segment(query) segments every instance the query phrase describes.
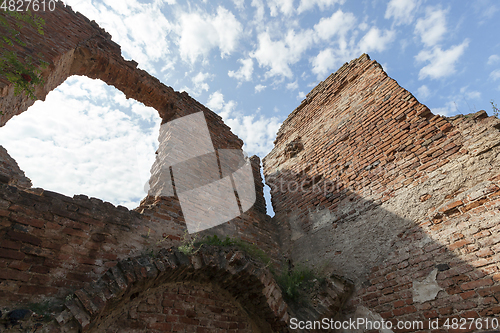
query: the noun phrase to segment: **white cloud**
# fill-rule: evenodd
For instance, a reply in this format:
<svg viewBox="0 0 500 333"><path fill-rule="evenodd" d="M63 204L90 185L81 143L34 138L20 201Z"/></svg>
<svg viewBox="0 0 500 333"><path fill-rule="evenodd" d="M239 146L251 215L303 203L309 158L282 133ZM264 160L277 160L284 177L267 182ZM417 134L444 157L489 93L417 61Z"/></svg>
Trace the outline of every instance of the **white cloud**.
<svg viewBox="0 0 500 333"><path fill-rule="evenodd" d="M126 100L122 93L98 80L75 76L70 78L55 90L49 93L45 102L38 101L24 113L10 120L0 131L0 142L17 161L28 177L32 179L34 187L40 187L67 195L82 194L95 197L131 208L137 207L141 199L145 197L144 185L149 178L149 170L154 161L160 118L155 110L133 100ZM80 90L79 98L71 94Z"/></svg>
<svg viewBox="0 0 500 333"><path fill-rule="evenodd" d="M112 8L122 15L128 15L132 12L133 13L141 10L142 3L136 0L102 0L106 5ZM160 3L165 2L171 6L177 2L174 0L166 0L162 1L152 1L158 4L162 4ZM77 3L83 2L80 0L64 0L64 2L68 4L73 3Z"/></svg>
<svg viewBox="0 0 500 333"><path fill-rule="evenodd" d="M493 19L496 17L497 13L500 9L497 5L498 3L497 1L493 0L477 0L472 3L471 3L475 13L477 15L481 18L480 19L477 23L481 25L485 24L488 20Z"/></svg>
<svg viewBox="0 0 500 333"><path fill-rule="evenodd" d="M289 66L300 61L302 53L309 48L313 41L314 37L314 32L311 30L302 31L298 33L290 29L283 40L272 41L268 31L258 34L259 48L250 55L258 61L260 67L270 67L269 71L266 73L265 77L282 76L292 79L293 73Z"/></svg>
<svg viewBox="0 0 500 333"><path fill-rule="evenodd" d="M134 0L127 0L123 1L115 0L103 0L102 2L104 3L111 8L113 8L118 14L123 15L127 15L132 12L132 13L136 12L140 10L140 3ZM69 3L72 1L66 1Z"/></svg>
<svg viewBox="0 0 500 333"><path fill-rule="evenodd" d="M356 21L355 16L351 13L345 13L341 10L337 10L331 17L324 18L326 17L321 18L319 22L314 27L318 38L322 40L328 40L335 35L344 36L347 32L353 28Z"/></svg>
<svg viewBox="0 0 500 333"><path fill-rule="evenodd" d="M415 34L419 36L423 44L428 47L431 47L438 44L442 40L444 36L447 31L446 24L446 17L447 11L435 8L436 7L426 7L426 14L425 18L418 19L415 28Z"/></svg>
<svg viewBox="0 0 500 333"><path fill-rule="evenodd" d="M455 102L451 101L448 101L443 107L437 108L433 108L431 109L434 114L442 115L443 116L450 116L458 112L457 106Z"/></svg>
<svg viewBox="0 0 500 333"><path fill-rule="evenodd" d="M194 86L190 89L186 87L183 90L188 92L194 96L198 96L204 91L208 91L210 87L206 80L210 79L214 76L213 75L207 72L208 73L199 72L198 74L194 76L191 80Z"/></svg>
<svg viewBox="0 0 500 333"><path fill-rule="evenodd" d="M255 92L257 93L263 91L266 87L265 85L259 84L255 86Z"/></svg>
<svg viewBox="0 0 500 333"><path fill-rule="evenodd" d="M395 36L395 32L391 30L386 30L382 31L376 27L372 27L362 38L359 43L359 47L361 52L367 53L372 51L376 51L380 52L384 51L387 47L389 43L393 41Z"/></svg>
<svg viewBox="0 0 500 333"><path fill-rule="evenodd" d="M469 91L465 93L466 97L470 99L480 99L481 97L481 92L475 91Z"/></svg>
<svg viewBox="0 0 500 333"><path fill-rule="evenodd" d="M253 67L253 60L250 58L246 59L239 59L239 61L242 65L238 71L230 71L228 72L228 76L236 79L239 81L249 81L252 79Z"/></svg>
<svg viewBox="0 0 500 333"><path fill-rule="evenodd" d="M224 121L238 137L242 139L244 143L243 149L250 155L256 154L263 158L273 147L273 142L280 125L278 118L261 116L257 118L256 115L244 116L236 110L237 103L231 100L225 103L223 94L219 91L210 95L207 105L215 111L222 117Z"/></svg>
<svg viewBox="0 0 500 333"><path fill-rule="evenodd" d="M208 20L197 13L186 13L181 16L180 23L180 30L179 49L181 57L184 61L189 61L193 64L199 56L206 56L212 48L216 47L216 44L218 40L218 35L216 30L209 20Z"/></svg>
<svg viewBox="0 0 500 333"><path fill-rule="evenodd" d="M333 49L327 47L327 49L320 51L316 57L312 59L312 66L313 64L312 72L319 77L323 76L337 66L338 62L339 62L337 58L334 53Z"/></svg>
<svg viewBox="0 0 500 333"><path fill-rule="evenodd" d="M324 75L334 70L341 64L358 56L363 52L378 51L383 51L395 37L394 31L386 30L382 31L375 27L368 29L368 25L362 23L358 28L362 25L366 26L367 32L356 45L356 38L359 32L356 28L356 17L351 13L338 10L329 17L323 18L314 26L314 41L319 45L323 45L325 41L330 41L329 46L320 51L316 56L309 59L312 66L312 72L317 75L317 79L324 79ZM353 32L350 36L348 32Z"/></svg>
<svg viewBox="0 0 500 333"><path fill-rule="evenodd" d="M256 154L263 157L273 149L273 142L276 136L276 134L281 124L275 116L270 118L263 116L258 117L254 115L240 117L224 119L225 123L243 140L244 144L243 149L250 155Z"/></svg>
<svg viewBox="0 0 500 333"><path fill-rule="evenodd" d="M436 47L430 51L426 50L422 50L416 57L418 62L429 62L429 64L422 68L419 73L419 79L421 80L427 77L434 79L442 78L450 75L455 72L455 65L468 46L470 40L466 39L460 44L443 51L440 47Z"/></svg>
<svg viewBox="0 0 500 333"><path fill-rule="evenodd" d="M304 92L299 92L297 96L298 101L299 100L301 100L305 99L306 95L306 93Z"/></svg>
<svg viewBox="0 0 500 333"><path fill-rule="evenodd" d="M469 91L465 94L468 98L473 99L480 99L481 97L481 93L478 91Z"/></svg>
<svg viewBox="0 0 500 333"><path fill-rule="evenodd" d="M144 68L152 73L156 72L153 63L160 61L167 57L170 53L170 45L166 38L173 29L173 25L169 22L161 12L162 3L158 1L148 4L144 4L136 0L108 0L103 3L94 3L90 1L72 0L65 0L65 3L73 7L73 9L79 11L87 17L95 20L103 28L112 35L114 41L119 44L125 57L129 59L133 59L138 62L140 67Z"/></svg>
<svg viewBox="0 0 500 333"><path fill-rule="evenodd" d="M500 56L499 56L495 54L491 55L488 59L487 63L488 65L492 65L497 63L500 62Z"/></svg>
<svg viewBox="0 0 500 333"><path fill-rule="evenodd" d="M128 27L128 35L132 37L132 43L142 45L146 53L146 55L154 61L163 60L162 58L169 54L169 45L166 40L166 35L171 31L172 26L163 15L158 15L159 8L150 7L134 15L126 16L124 20L125 25Z"/></svg>
<svg viewBox="0 0 500 333"><path fill-rule="evenodd" d="M260 67L272 67L266 75L268 76L282 75L291 78L293 75L289 65L290 51L282 40L276 41L272 41L268 33L266 32L260 34L258 37L259 43L259 47L252 55L258 62ZM295 62L299 60L296 58Z"/></svg>
<svg viewBox="0 0 500 333"><path fill-rule="evenodd" d="M150 107L146 107L141 103L134 102L133 104L129 106L132 112L136 115L142 120L150 123L154 123L158 118L158 113L155 109ZM121 93L120 95L124 97L126 97Z"/></svg>
<svg viewBox="0 0 500 333"><path fill-rule="evenodd" d="M417 0L392 0L388 3L385 15L386 19L394 18L394 23L397 25L404 24L408 24L412 22L413 18L414 12L417 6Z"/></svg>
<svg viewBox="0 0 500 333"><path fill-rule="evenodd" d="M290 51L290 54L292 58L300 60L301 54L313 45L315 32L311 29L307 29L302 31L297 32L293 30L288 30L287 35L286 33L285 40L287 45Z"/></svg>
<svg viewBox="0 0 500 333"><path fill-rule="evenodd" d="M299 85L298 86L298 82L296 79L296 81L288 83L286 86L286 89L290 90L294 90L298 89Z"/></svg>
<svg viewBox="0 0 500 333"><path fill-rule="evenodd" d="M470 99L480 99L481 97L481 93L477 91L469 91L467 86L460 88L460 92L462 96L464 99L465 101L465 98Z"/></svg>
<svg viewBox="0 0 500 333"><path fill-rule="evenodd" d="M238 8L240 10L244 9L245 5L244 7L244 0L232 0L236 8Z"/></svg>
<svg viewBox="0 0 500 333"><path fill-rule="evenodd" d="M228 102L224 102L224 95L220 91L216 91L210 95L206 105L220 116L222 117L224 121L230 117L236 117L235 109L237 105L236 101L231 100Z"/></svg>
<svg viewBox="0 0 500 333"><path fill-rule="evenodd" d="M431 94L431 92L429 88L425 85L422 85L422 86L418 88L417 93L419 99L424 99L428 98Z"/></svg>
<svg viewBox="0 0 500 333"><path fill-rule="evenodd" d="M213 24L219 36L218 45L221 51L221 57L228 55L234 50L236 46L241 33L243 29L241 23L237 20L233 14L226 9L222 7L218 7L217 14L213 20Z"/></svg>
<svg viewBox="0 0 500 333"><path fill-rule="evenodd" d="M268 5L270 9L270 15L274 17L278 16L279 12L280 12L286 15L286 16L290 16L294 12L294 8L293 4L294 0L268 0Z"/></svg>
<svg viewBox="0 0 500 333"><path fill-rule="evenodd" d="M221 110L224 105L224 99L223 95L220 91L216 91L210 95L208 100L206 104L207 107L216 112Z"/></svg>
<svg viewBox="0 0 500 333"><path fill-rule="evenodd" d="M365 31L369 28L369 25L365 22L363 22L359 24L358 27L360 30Z"/></svg>
<svg viewBox="0 0 500 333"><path fill-rule="evenodd" d="M221 57L223 58L233 52L237 45L243 29L241 24L230 11L222 7L218 7L216 15L211 16L206 14L192 13L184 13L180 16L178 31L180 37L178 41L181 58L186 62L195 63L199 57L206 57L212 49L218 47L221 53Z"/></svg>
<svg viewBox="0 0 500 333"><path fill-rule="evenodd" d="M500 69L498 69L490 73L490 78L496 81L496 80L500 79Z"/></svg>
<svg viewBox="0 0 500 333"><path fill-rule="evenodd" d="M262 0L252 0L251 5L253 7L255 7L255 12L254 21L258 23L263 21L265 16L265 8L264 4Z"/></svg>
<svg viewBox="0 0 500 333"><path fill-rule="evenodd" d="M305 11L313 9L315 5L317 5L321 11L326 10L327 8L332 6L336 4L342 4L346 1L344 0L300 0L300 4L297 10L299 14Z"/></svg>

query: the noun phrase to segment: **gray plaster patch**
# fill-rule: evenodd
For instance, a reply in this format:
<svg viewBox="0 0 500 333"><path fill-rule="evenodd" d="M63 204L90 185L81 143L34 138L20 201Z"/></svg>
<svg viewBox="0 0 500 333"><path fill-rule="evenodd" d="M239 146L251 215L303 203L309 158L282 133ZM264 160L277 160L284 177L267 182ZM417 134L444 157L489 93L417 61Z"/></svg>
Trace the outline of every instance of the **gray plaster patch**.
<svg viewBox="0 0 500 333"><path fill-rule="evenodd" d="M422 282L413 281L413 301L416 302L422 303L426 301L432 300L436 298L439 291L443 290L437 283L436 278L438 270L434 269Z"/></svg>

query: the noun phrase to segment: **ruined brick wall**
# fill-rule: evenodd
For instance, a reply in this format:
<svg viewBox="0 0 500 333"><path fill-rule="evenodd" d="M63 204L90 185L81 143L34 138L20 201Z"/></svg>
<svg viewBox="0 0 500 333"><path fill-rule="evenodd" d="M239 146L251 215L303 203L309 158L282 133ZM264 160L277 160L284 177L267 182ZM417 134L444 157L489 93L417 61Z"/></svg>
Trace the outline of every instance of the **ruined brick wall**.
<svg viewBox="0 0 500 333"><path fill-rule="evenodd" d="M30 303L49 301L60 306L77 290L87 287L110 272L122 271L115 266L121 261L146 254L153 256L162 249L180 245L186 230L179 201L174 197L146 197L138 208L132 211L85 195L77 195L72 198L42 189L31 189L31 183L3 148L0 157L0 304L2 308L15 309ZM164 123L183 116L203 111L215 149L241 149L243 143L217 115L184 93L176 92L136 66L136 62L123 60L119 46L111 40L111 36L81 14L76 13L59 1L54 12L39 12L46 22L43 37L31 28L24 28L22 37L28 46L16 49L20 57L39 54L50 65L42 73L46 83L34 91L40 100L71 75L83 75L96 79L100 79L124 92L127 98L133 98L157 110ZM279 250L275 237L276 231L266 213L259 158L251 157L257 196L256 204L244 214L223 225L210 229L197 238L210 234L243 238L266 250L277 262ZM0 127L15 115L27 110L33 102L24 95L15 96L13 85L0 77ZM269 292L265 297L273 300L272 315L279 319L286 313L284 303L276 303ZM93 308L87 308L79 312L82 327ZM275 284L267 280L266 285L261 286L262 291ZM141 295L146 289L139 289L135 291ZM265 275L270 273L264 268L260 272Z"/></svg>
<svg viewBox="0 0 500 333"><path fill-rule="evenodd" d="M386 74L378 63L364 55L342 67L311 91L303 102L284 122L278 133L274 149L264 160L264 172L271 191L276 223L283 227L285 248L294 263L300 262L355 281L357 291L344 315L352 317L403 319L415 318L425 320L438 314L443 319L450 316L464 317L487 316L498 313L498 276L499 251L495 246L499 241L498 156L500 149L500 121L482 111L472 115L447 118L435 115ZM426 296L425 290L436 290Z"/></svg>
<svg viewBox="0 0 500 333"><path fill-rule="evenodd" d="M42 72L46 82L43 87L38 86L35 92L38 98L43 100L48 93L63 82L71 75L71 69L75 49L82 43L93 38L110 39L109 35L99 28L95 22L91 22L79 13L74 13L70 7L66 7L62 2L58 1L54 12L38 12L37 14L45 19L47 23L44 27L44 35L42 36L30 26L25 26L20 37L26 44L26 48L17 45L10 49L17 52L19 59L28 56L46 61L50 65ZM35 102L24 95L15 96L13 86L2 76L0 82L0 109L3 113L0 117L0 127L15 115L23 112ZM13 18L5 15L2 10L1 15L14 25ZM1 34L7 32L2 26ZM65 29L61 29L64 25Z"/></svg>
<svg viewBox="0 0 500 333"><path fill-rule="evenodd" d="M31 180L25 176L24 172L20 169L16 161L9 155L7 151L4 147L0 146L0 177L2 178L1 182L10 184L22 189L30 188L32 185Z"/></svg>
<svg viewBox="0 0 500 333"><path fill-rule="evenodd" d="M222 248L206 245L194 253L186 255L178 251L176 247L162 249L155 254L150 253L124 259L111 266L99 279L88 283L81 282L81 288L75 285L65 297L37 297L37 291L32 287L30 302L44 309L41 314L50 316L42 325L39 320L29 314L22 322L10 320L8 314L2 318L2 325L10 332L18 332L20 328L27 330L42 328L42 332L86 332L121 331L126 328L135 331L153 330L165 332L176 331L206 331L212 329L227 331L247 329L253 332L265 332L286 331L286 324L289 318L288 309L272 276L262 262L257 261L236 248ZM3 314L18 311L25 311L27 305L21 300L8 302L4 300L0 304ZM333 302L327 298L327 303Z"/></svg>
<svg viewBox="0 0 500 333"><path fill-rule="evenodd" d="M119 260L178 244L179 236L183 231L182 225L176 221L176 215L157 217L155 211L145 211L141 214L123 207L116 207L109 203L81 195L72 198L49 191L38 191L34 193L4 184L0 184L0 268L0 298L5 305L14 302L19 303L38 302L46 296L62 299L75 290L96 279ZM165 240L158 244L166 236Z"/></svg>
<svg viewBox="0 0 500 333"><path fill-rule="evenodd" d="M228 222L200 232L196 234L196 239L200 240L208 236L216 235L223 240L227 237L242 239L247 242L254 244L268 254L276 265L280 265L284 257L280 247L278 235L279 231L271 218L266 212L266 204L263 191L264 186L260 171L260 159L256 155L250 158L255 184L256 200L252 208ZM176 223L169 238L175 241L179 241L185 237L185 223L182 214L182 210L179 202L176 198L164 197L154 198L148 195L135 210L141 213L145 212L149 212L150 218L157 222L162 221L172 221ZM163 235L165 232L156 231L156 235Z"/></svg>
<svg viewBox="0 0 500 333"><path fill-rule="evenodd" d="M353 281L357 289L344 311L344 317L400 320L457 317L491 316L499 313L499 192L498 157L500 149L499 120L482 112L473 115L448 118L434 115L385 73L379 64L364 55L344 66L315 88L283 124L276 139L276 147L264 160L266 180L272 189L272 200L276 214L273 220L266 216L258 158L251 158L258 199L254 207L240 217L206 232L240 237L265 249L277 260L285 253L295 264L300 262ZM237 254L197 255L190 257L158 257L159 250L180 244L185 228L179 201L171 197L146 197L135 211L83 196L68 197L39 189L29 189L29 181L2 150L0 185L0 306L9 307L48 299L60 305L70 298L57 320L75 331L109 319L111 327L118 323L105 315L119 308L132 320L135 309L121 307L133 298L149 304L145 292L150 286L176 282L165 277L185 277L226 279L230 273L233 295L249 293L240 303L243 307L255 300L262 308L249 316L254 321L263 316L281 330L289 315L280 294L267 269L250 265ZM26 32L28 47L17 51L22 55L42 52L42 58L50 64L43 74L47 84L35 91L40 100L72 74L100 79L159 112L164 123L202 110L215 148L241 149L242 143L218 116L185 94L176 92L137 67L136 63L122 58L119 46L111 41L111 37L94 23L59 2L56 11L41 13L47 22L43 39L33 29ZM0 81L0 126L33 104L26 96L15 96L12 84Z"/></svg>
<svg viewBox="0 0 500 333"><path fill-rule="evenodd" d="M124 60L121 54L120 46L111 40L111 36L97 25L78 12L74 13L70 6L64 5L61 1L57 1L55 10L36 13L47 22L43 27L44 35L40 35L31 27L27 26L22 29L21 39L26 43L26 47L16 46L11 48L21 58L28 56L48 62L48 67L41 73L46 83L42 86L36 86L35 93L38 99L44 100L47 94L73 75L81 75L101 80L123 92L127 98L133 98L146 105L155 108L164 122L192 113L204 111L214 144L218 148L241 148L242 142L222 121L220 117L193 99L186 93L176 92L145 71L137 68L137 62ZM0 116L0 127L13 117L27 110L34 102L23 94L15 96L13 85L1 76L0 81L0 110L4 114ZM1 13L11 24L15 24L13 18ZM6 30L0 30L3 34Z"/></svg>
<svg viewBox="0 0 500 333"><path fill-rule="evenodd" d="M499 266L500 256L500 175L468 189L464 187L457 192L446 191L448 199L440 206L426 211L429 218L421 221L413 227L398 235L398 240L393 243L390 252L382 263L374 266L363 285L345 311L350 312L359 317L371 316L391 320L421 321L425 323L438 319L441 325L454 318L467 321L465 332L475 330L475 326L469 327L471 318L481 318L477 329L496 328L491 320L500 314L500 270Z"/></svg>
<svg viewBox="0 0 500 333"><path fill-rule="evenodd" d="M75 292L65 304L66 308L45 328L67 332L87 332L120 331L126 328L133 330L182 331L204 331L212 329L229 332L240 329L249 329L253 332L265 332L286 331L286 324L289 317L287 307L271 274L262 264L235 248L221 248L210 246L205 246L195 253L186 256L175 248L163 249L154 256L145 255L120 261L98 280Z"/></svg>
<svg viewBox="0 0 500 333"><path fill-rule="evenodd" d="M69 6L65 6L62 2L56 2L56 10L37 13L47 21L44 30L45 34L41 36L31 28L24 28L22 37L28 45L22 50L16 50L20 56L41 54L40 58L50 64L43 74L45 81L44 87L37 87L36 92L37 97L43 100L48 93L72 75L83 75L96 79L100 79L122 91L129 98L133 98L156 109L164 122L201 111L205 116L213 144L215 149L241 149L243 142L222 122L222 118L192 98L186 92L178 93L144 71L137 68L137 62L124 60L119 46L111 40L111 36L81 14L73 12ZM230 223L233 227L215 231L222 235L229 232L229 236L246 237L249 241L257 243L277 255L278 251L274 235L276 232L265 213L264 201L261 189L263 183L259 172L254 172L258 204L244 215ZM15 96L13 86L0 78L0 108L4 115L0 115L0 126L4 125L11 117L26 110L34 102L23 95ZM181 211L177 200L172 199L168 205L171 213ZM155 198L146 198L139 211L145 208L153 209ZM254 168L259 168L260 161L254 160ZM159 215L165 215L156 207ZM176 234L178 239L183 234Z"/></svg>
<svg viewBox="0 0 500 333"><path fill-rule="evenodd" d="M217 286L196 284L187 282L166 286L163 290L148 296L130 306L128 310L116 318L112 323L101 328L107 332L143 332L149 329L158 332L174 332L178 331L207 333L219 330L230 332L240 332L247 333L259 331L248 315L227 291Z"/></svg>

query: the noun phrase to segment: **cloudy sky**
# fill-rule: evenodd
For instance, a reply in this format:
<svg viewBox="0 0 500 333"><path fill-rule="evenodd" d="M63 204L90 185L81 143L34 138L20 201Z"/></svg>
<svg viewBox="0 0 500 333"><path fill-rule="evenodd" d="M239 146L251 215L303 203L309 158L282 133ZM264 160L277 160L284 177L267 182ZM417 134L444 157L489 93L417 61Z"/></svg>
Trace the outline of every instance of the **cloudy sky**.
<svg viewBox="0 0 500 333"><path fill-rule="evenodd" d="M184 91L222 116L224 120L244 142L246 152L264 157L270 150L279 125L311 89L346 62L366 52L383 66L388 74L436 113L448 116L473 112L483 109L492 114L491 99L500 102L500 41L497 33L500 29L500 4L497 0L451 1L425 0L226 0L215 1L157 0L63 0L69 5L103 27L121 47L125 59L135 59L141 67L175 90ZM144 189L157 145L159 121L156 111L133 100L127 100L121 92L101 82L81 77L71 77L57 89L49 94L45 102L38 101L26 112L12 120L0 130L0 142L17 161L36 186L70 195L82 193L132 208L145 196Z"/></svg>

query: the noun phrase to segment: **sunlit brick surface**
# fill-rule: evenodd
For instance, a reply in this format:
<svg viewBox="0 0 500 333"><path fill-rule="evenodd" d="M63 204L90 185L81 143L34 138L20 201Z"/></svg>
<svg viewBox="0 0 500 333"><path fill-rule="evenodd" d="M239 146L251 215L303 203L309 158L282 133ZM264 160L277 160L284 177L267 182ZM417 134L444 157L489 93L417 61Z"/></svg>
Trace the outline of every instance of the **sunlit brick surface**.
<svg viewBox="0 0 500 333"><path fill-rule="evenodd" d="M420 320L428 325L428 320L439 317L440 324L453 317L462 318L491 317L500 313L499 270L500 253L498 232L500 228L499 167L500 121L482 111L473 114L448 118L433 114L395 81L386 74L378 63L364 55L342 67L311 91L299 107L290 114L279 130L274 149L264 160L264 173L271 190L276 222L283 226L283 247L294 261L321 268L325 272L347 277L355 282L357 291L344 310L344 318L367 318L373 320Z"/></svg>

